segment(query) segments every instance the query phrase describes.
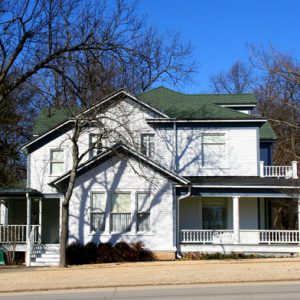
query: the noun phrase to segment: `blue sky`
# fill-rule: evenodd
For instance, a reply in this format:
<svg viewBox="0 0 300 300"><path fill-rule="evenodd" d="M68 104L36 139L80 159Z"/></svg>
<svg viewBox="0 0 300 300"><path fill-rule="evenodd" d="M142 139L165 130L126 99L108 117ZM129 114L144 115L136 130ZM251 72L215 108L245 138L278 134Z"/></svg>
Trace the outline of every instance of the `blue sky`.
<svg viewBox="0 0 300 300"><path fill-rule="evenodd" d="M146 16L148 24L154 25L160 32L173 31L180 31L184 41L190 41L194 48L194 57L199 65L199 70L195 78L195 84L177 88L182 91L190 93L210 92L209 79L210 75L226 70L237 60L247 60L249 53L247 43L258 47L271 45L277 49L289 53L300 54L300 0L294 0L251 0L184 0L140 0L139 10L141 14Z"/></svg>

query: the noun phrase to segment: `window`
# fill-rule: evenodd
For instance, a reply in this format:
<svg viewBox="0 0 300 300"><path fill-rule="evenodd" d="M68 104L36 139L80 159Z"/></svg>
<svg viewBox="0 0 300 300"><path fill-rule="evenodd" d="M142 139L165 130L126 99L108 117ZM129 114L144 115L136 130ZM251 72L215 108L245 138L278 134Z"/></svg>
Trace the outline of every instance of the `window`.
<svg viewBox="0 0 300 300"><path fill-rule="evenodd" d="M203 230L204 229L227 229L227 200L225 199L203 199L202 206Z"/></svg>
<svg viewBox="0 0 300 300"><path fill-rule="evenodd" d="M90 152L89 153L89 157L90 159L95 156L101 153L102 151L102 145L101 141L96 142L98 141L96 140L100 138L99 137L97 134L90 134L89 137L89 147L92 148Z"/></svg>
<svg viewBox="0 0 300 300"><path fill-rule="evenodd" d="M64 171L64 154L63 150L59 149L55 150L51 150L50 155L50 174L53 175L59 175L63 173Z"/></svg>
<svg viewBox="0 0 300 300"><path fill-rule="evenodd" d="M141 153L147 156L152 157L153 157L154 151L154 134L142 134L141 137Z"/></svg>
<svg viewBox="0 0 300 300"><path fill-rule="evenodd" d="M91 231L104 231L105 229L105 216L106 198L104 193L92 193L91 206Z"/></svg>
<svg viewBox="0 0 300 300"><path fill-rule="evenodd" d="M225 144L225 134L205 134L203 135L202 146L203 166L206 167L220 167L224 166L225 162L225 151L226 153Z"/></svg>
<svg viewBox="0 0 300 300"><path fill-rule="evenodd" d="M150 206L151 208L150 194L146 193L138 193L137 196L137 231L140 232L146 232L150 231Z"/></svg>
<svg viewBox="0 0 300 300"><path fill-rule="evenodd" d="M131 194L129 193L115 193L111 195L113 196L112 197L111 224L111 231L114 232L127 232L131 230Z"/></svg>

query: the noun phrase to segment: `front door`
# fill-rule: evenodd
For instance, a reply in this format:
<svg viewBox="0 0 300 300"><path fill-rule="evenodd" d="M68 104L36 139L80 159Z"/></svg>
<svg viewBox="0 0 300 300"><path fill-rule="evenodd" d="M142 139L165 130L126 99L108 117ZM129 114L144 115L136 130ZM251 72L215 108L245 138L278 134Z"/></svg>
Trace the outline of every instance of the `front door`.
<svg viewBox="0 0 300 300"><path fill-rule="evenodd" d="M44 198L42 202L42 235L41 239L43 244L55 244L59 243L59 231L60 209L60 199L58 198Z"/></svg>

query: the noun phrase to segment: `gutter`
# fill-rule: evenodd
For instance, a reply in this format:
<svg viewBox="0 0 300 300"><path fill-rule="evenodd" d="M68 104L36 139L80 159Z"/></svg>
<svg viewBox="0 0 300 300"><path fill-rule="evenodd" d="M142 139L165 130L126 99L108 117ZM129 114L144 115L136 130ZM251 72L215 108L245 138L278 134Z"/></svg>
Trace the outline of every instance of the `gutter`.
<svg viewBox="0 0 300 300"><path fill-rule="evenodd" d="M179 218L180 212L179 214L180 201L187 198L191 196L192 187L193 186L189 185L187 194L183 195L179 197L178 196L177 203L177 210L176 208L177 214L177 225L176 223L177 230L176 247L177 251L176 252L176 257L178 258L182 258L182 256L180 252L180 231L179 222Z"/></svg>

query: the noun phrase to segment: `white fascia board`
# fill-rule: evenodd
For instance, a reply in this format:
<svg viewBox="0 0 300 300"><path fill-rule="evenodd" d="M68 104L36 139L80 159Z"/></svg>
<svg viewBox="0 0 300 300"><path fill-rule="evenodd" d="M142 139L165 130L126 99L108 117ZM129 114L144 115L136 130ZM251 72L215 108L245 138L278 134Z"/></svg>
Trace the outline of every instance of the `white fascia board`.
<svg viewBox="0 0 300 300"><path fill-rule="evenodd" d="M299 189L299 185L298 187L296 186L253 186L231 185L226 186L226 185L199 185L192 184L192 187L199 188L249 188L253 189L262 188L282 189ZM181 186L179 185L175 185L179 187Z"/></svg>
<svg viewBox="0 0 300 300"><path fill-rule="evenodd" d="M170 119L163 119L153 118L151 119L147 119L145 120L149 123L174 123L172 122L181 123L213 123L211 122L218 123L230 123L234 122L241 123L249 123L247 122L254 123L258 123L256 122L263 123L264 123L268 120L264 119L240 119L212 120L191 120L179 119L181 120L176 119L172 118L174 119L168 118Z"/></svg>
<svg viewBox="0 0 300 300"><path fill-rule="evenodd" d="M223 107L233 108L236 107L251 108L255 108L256 104L215 104L220 106Z"/></svg>
<svg viewBox="0 0 300 300"><path fill-rule="evenodd" d="M154 108L128 92L123 90L121 90L117 92L108 97L104 100L95 105L80 114L85 114L98 107L106 103L115 97L116 97L121 94L123 94L130 98L139 104L155 112L163 117L168 118L169 118L168 116Z"/></svg>
<svg viewBox="0 0 300 300"><path fill-rule="evenodd" d="M68 120L62 123L56 127L50 130L39 136L31 141L30 141L20 148L22 151L26 149L27 147L41 139L51 133L59 129L65 125L69 123L75 121L71 119L68 119Z"/></svg>

